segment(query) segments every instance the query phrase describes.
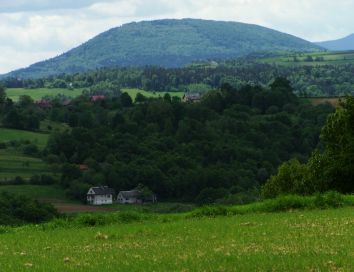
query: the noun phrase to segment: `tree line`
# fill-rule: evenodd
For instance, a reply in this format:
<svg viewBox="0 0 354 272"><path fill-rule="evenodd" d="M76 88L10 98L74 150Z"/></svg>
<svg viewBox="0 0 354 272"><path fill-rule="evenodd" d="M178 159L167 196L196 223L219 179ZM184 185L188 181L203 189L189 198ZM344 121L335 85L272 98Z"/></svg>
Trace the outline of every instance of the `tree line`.
<svg viewBox="0 0 354 272"><path fill-rule="evenodd" d="M247 85L260 85L264 87L268 86L275 77L285 77L289 79L294 89L294 93L299 96L334 96L353 95L354 80L353 76L354 70L354 64L336 65L306 66L281 66L273 64L267 64L249 60L246 61L239 60L235 61L230 61L213 64L208 63L196 64L181 68L165 68L152 66L140 68L106 68L88 72L73 74L65 74L53 77L37 79L28 79L8 78L1 81L7 88L84 88L96 90L101 89L138 88L148 91L162 92L171 91L189 91L193 92L206 91L213 89L220 88L222 84L227 83L237 88Z"/></svg>

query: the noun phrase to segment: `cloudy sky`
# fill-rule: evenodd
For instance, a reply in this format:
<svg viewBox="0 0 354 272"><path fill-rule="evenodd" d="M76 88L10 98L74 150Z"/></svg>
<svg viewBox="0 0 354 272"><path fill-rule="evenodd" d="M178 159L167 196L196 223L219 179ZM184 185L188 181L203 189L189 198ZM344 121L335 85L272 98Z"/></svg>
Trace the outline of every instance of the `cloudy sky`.
<svg viewBox="0 0 354 272"><path fill-rule="evenodd" d="M295 35L313 41L317 41L340 38L354 32L354 0L222 0L0 0L0 74L5 73L60 54L78 45L104 31L128 22L166 18L196 18L235 21L258 24Z"/></svg>

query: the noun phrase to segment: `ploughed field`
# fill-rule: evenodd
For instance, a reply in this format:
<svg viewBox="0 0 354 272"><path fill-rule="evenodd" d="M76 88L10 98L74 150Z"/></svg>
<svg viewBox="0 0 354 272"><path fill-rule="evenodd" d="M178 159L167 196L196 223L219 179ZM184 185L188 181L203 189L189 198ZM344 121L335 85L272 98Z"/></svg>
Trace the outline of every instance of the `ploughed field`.
<svg viewBox="0 0 354 272"><path fill-rule="evenodd" d="M286 212L282 213L259 213L211 218L205 217L198 218L174 215L153 215L147 220L130 220L127 213L126 222L91 227L80 225L66 225L61 221L38 226L27 226L19 228L0 228L0 271L174 271L354 271L354 207L336 209Z"/></svg>

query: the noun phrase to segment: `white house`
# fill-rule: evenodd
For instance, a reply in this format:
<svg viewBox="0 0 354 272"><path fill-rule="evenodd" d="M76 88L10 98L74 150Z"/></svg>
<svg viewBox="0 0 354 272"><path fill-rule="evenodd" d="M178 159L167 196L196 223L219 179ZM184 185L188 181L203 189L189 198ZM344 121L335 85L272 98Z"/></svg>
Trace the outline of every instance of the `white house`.
<svg viewBox="0 0 354 272"><path fill-rule="evenodd" d="M102 186L100 187L94 187L90 188L87 194L87 203L93 205L106 205L113 204L113 200L115 193L114 189L110 188L106 186Z"/></svg>

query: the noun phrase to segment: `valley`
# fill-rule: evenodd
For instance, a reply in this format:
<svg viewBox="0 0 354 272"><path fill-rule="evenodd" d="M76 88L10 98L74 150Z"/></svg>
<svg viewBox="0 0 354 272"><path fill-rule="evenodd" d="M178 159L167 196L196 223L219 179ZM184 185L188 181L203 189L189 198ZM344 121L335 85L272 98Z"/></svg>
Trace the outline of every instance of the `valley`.
<svg viewBox="0 0 354 272"><path fill-rule="evenodd" d="M270 1L260 10L265 1L236 1L187 3L194 17L203 13L202 18L226 18L235 11L248 7L246 23L206 19L171 19L141 20L146 17L161 18L184 3L143 1L105 1L101 0L22 3L16 0L0 6L1 24L0 67L5 73L0 76L0 272L46 271L226 271L354 271L354 163L354 49L351 45L352 35L340 40L318 43L292 35L296 33L312 40L338 35L344 31L333 16L326 23L305 25L306 17L315 22L327 14L313 7L312 0L286 5ZM286 22L300 5L305 16L299 16L291 23ZM250 23L255 21L275 27L281 31ZM10 34L9 23L17 26ZM273 15L267 19L260 15L269 13ZM335 3L328 14L334 14Z"/></svg>

